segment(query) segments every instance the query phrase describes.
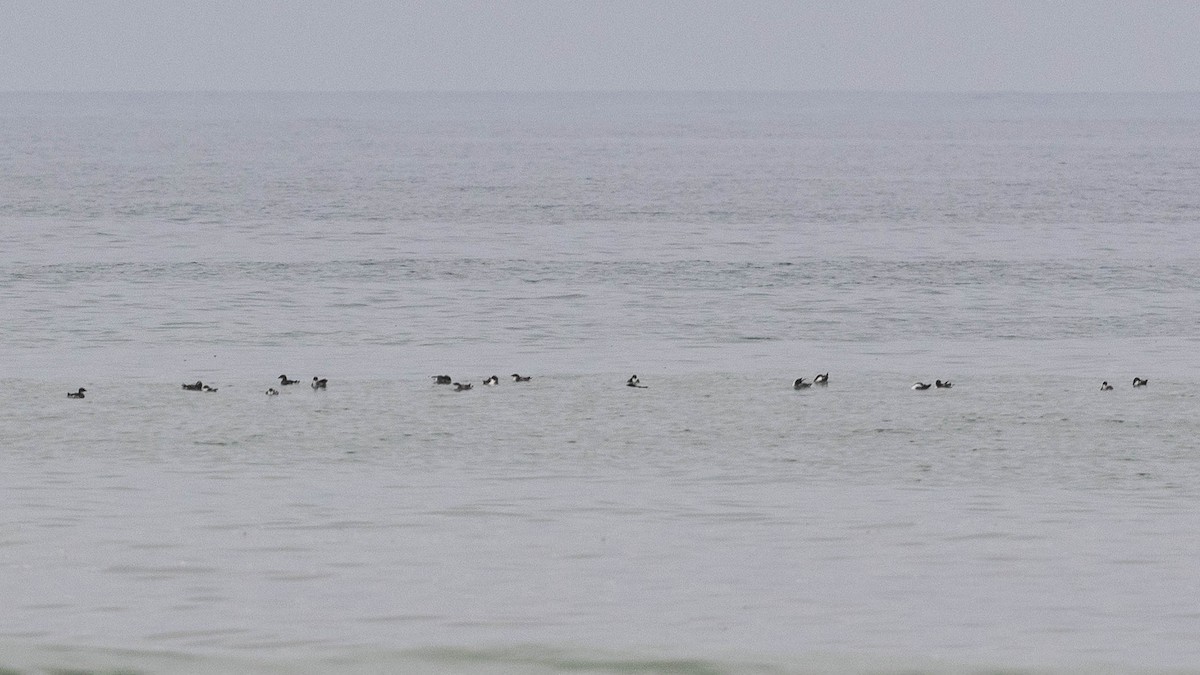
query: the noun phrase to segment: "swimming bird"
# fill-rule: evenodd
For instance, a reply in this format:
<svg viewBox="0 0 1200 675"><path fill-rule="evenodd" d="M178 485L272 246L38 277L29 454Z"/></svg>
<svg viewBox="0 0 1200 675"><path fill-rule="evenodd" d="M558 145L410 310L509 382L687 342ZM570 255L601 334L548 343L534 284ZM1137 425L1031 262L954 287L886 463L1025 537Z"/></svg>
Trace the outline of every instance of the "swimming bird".
<svg viewBox="0 0 1200 675"><path fill-rule="evenodd" d="M639 388L648 388L641 384L640 380L636 374L630 377L626 384L628 387Z"/></svg>
<svg viewBox="0 0 1200 675"><path fill-rule="evenodd" d="M287 375L281 374L279 378L281 386L297 384L299 380L292 379L288 379Z"/></svg>
<svg viewBox="0 0 1200 675"><path fill-rule="evenodd" d="M829 374L828 372L818 375L814 377L813 383L819 385L827 385L829 378Z"/></svg>
<svg viewBox="0 0 1200 675"><path fill-rule="evenodd" d="M472 389L472 384L468 383L464 384L455 382L453 385L456 391L466 391Z"/></svg>
<svg viewBox="0 0 1200 675"><path fill-rule="evenodd" d="M935 380L935 384L936 388L950 388L954 385L949 381L944 382L940 380Z"/></svg>
<svg viewBox="0 0 1200 675"><path fill-rule="evenodd" d="M516 373L512 373L512 377L515 382L527 382L531 380L531 376L522 376Z"/></svg>
<svg viewBox="0 0 1200 675"><path fill-rule="evenodd" d="M267 396L275 396L279 395L279 391L272 387L273 388L267 388L269 389L265 392Z"/></svg>
<svg viewBox="0 0 1200 675"><path fill-rule="evenodd" d="M1109 391L1114 389L1115 388L1106 381L1103 381L1101 387L1101 391Z"/></svg>
<svg viewBox="0 0 1200 675"><path fill-rule="evenodd" d="M79 399L85 398L84 393L87 389L80 387L77 392L68 392L67 395L68 398Z"/></svg>
<svg viewBox="0 0 1200 675"><path fill-rule="evenodd" d="M1146 386L1149 380L1136 377L1133 377L1132 387L1137 387Z"/></svg>
<svg viewBox="0 0 1200 675"><path fill-rule="evenodd" d="M183 384L182 387L184 390L193 391L201 391L203 387L202 381L198 381L193 384Z"/></svg>
<svg viewBox="0 0 1200 675"><path fill-rule="evenodd" d="M452 383L452 378L448 375L435 375L430 378L435 379L435 383L441 385L447 385Z"/></svg>
<svg viewBox="0 0 1200 675"><path fill-rule="evenodd" d="M206 392L215 392L219 390L216 388L211 387L207 385L204 385L202 390Z"/></svg>
<svg viewBox="0 0 1200 675"><path fill-rule="evenodd" d="M796 379L793 384L793 388L797 390L808 388L812 386L812 383L805 382L803 377Z"/></svg>
<svg viewBox="0 0 1200 675"><path fill-rule="evenodd" d="M920 382L916 382L912 387L913 390L925 390L932 387L933 385L925 383Z"/></svg>
<svg viewBox="0 0 1200 675"><path fill-rule="evenodd" d="M498 377L494 375L482 381L485 386L491 386L498 385L499 381Z"/></svg>
<svg viewBox="0 0 1200 675"><path fill-rule="evenodd" d="M327 379L314 376L312 381L311 386L314 390L322 390L326 389Z"/></svg>

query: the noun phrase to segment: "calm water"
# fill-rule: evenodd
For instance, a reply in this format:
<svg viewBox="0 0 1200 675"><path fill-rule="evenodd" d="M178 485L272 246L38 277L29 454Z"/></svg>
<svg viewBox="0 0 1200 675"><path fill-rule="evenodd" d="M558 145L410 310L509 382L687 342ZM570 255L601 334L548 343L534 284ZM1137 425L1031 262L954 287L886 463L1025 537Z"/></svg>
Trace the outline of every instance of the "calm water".
<svg viewBox="0 0 1200 675"><path fill-rule="evenodd" d="M1126 671L1200 668L1200 417L1200 312L1200 95L1087 96L794 94L410 94L0 94L0 480L0 669L122 672L797 672ZM325 393L300 384L265 397L278 375L331 378ZM827 371L830 386L793 392L791 380ZM470 393L432 384L440 372L476 384ZM953 379L952 390L910 391L914 380ZM181 391L199 378L219 392ZM622 386L635 371L648 389Z"/></svg>

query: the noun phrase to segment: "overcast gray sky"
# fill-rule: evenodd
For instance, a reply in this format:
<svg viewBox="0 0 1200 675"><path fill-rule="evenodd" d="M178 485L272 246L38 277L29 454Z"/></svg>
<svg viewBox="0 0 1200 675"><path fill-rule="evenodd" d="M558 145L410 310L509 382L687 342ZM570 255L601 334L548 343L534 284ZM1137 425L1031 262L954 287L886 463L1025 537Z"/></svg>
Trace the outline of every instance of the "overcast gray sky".
<svg viewBox="0 0 1200 675"><path fill-rule="evenodd" d="M203 1L137 0L0 0L0 90L813 90L1200 91L1200 1L1142 2L1063 0L994 2L917 0L862 2L759 0L415 0L411 1L223 0Z"/></svg>

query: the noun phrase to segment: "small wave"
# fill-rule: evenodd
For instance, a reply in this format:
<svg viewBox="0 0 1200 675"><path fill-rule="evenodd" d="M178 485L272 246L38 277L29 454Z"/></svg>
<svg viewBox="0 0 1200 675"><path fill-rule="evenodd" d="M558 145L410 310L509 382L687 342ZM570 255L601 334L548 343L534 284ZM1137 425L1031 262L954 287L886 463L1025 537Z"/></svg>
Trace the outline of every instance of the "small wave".
<svg viewBox="0 0 1200 675"><path fill-rule="evenodd" d="M277 654L310 652L304 656L248 657L192 653L174 649L167 651L65 646L61 645L34 646L0 642L0 673L15 672L128 673L320 673L375 673L384 672L529 674L582 673L636 675L780 675L784 673L831 673L970 672L981 670L965 664L933 663L915 656L892 658L829 654L776 655L692 656L684 654L657 654L643 650L622 651L525 646L489 648L439 647L393 650L348 650L311 654L324 645L299 641L249 642L254 648ZM159 640L174 643L202 644L209 640L248 635L246 630L171 631L153 636ZM403 623L424 617L399 615L379 618L381 623ZM1022 668L1022 672L1055 672L1051 669L1033 670Z"/></svg>

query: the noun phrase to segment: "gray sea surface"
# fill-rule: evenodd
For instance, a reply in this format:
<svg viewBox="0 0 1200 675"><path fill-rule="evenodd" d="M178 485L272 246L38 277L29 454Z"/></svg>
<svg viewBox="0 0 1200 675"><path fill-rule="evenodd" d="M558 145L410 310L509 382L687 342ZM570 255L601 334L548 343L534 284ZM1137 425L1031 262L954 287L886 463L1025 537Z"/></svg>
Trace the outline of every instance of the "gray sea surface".
<svg viewBox="0 0 1200 675"><path fill-rule="evenodd" d="M683 94L51 94L0 93L0 670L22 672L1160 672L1200 669L1200 383L1200 95ZM791 381L825 372L831 383L795 391ZM468 392L433 383L439 373L474 385ZM911 390L936 378L954 382L952 389ZM199 379L217 392L183 391Z"/></svg>

